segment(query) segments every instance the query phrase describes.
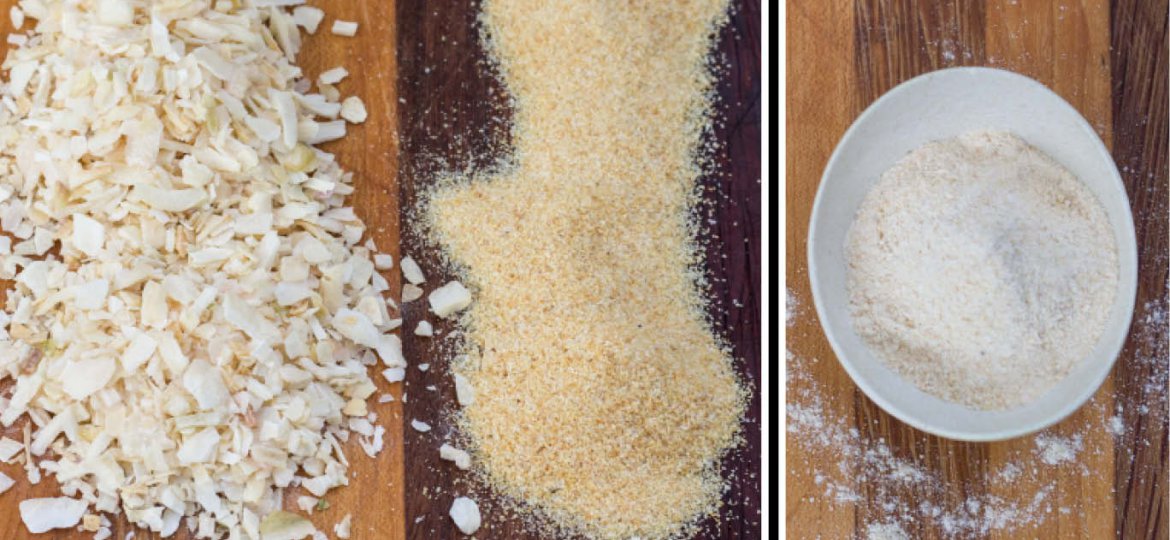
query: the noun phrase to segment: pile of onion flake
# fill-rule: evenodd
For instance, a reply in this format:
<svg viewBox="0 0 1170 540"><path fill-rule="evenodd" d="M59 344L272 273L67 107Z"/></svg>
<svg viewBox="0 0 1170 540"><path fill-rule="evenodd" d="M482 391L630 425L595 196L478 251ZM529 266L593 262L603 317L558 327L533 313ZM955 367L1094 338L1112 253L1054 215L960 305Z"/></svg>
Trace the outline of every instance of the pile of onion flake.
<svg viewBox="0 0 1170 540"><path fill-rule="evenodd" d="M282 488L300 486L317 497L348 482L341 444L357 425L371 426L365 401L377 390L367 371L382 359L382 369L405 367L385 293L389 286L374 268L375 247L345 197L353 191L350 174L314 145L345 136L347 123L365 120L359 99L343 107L333 85L319 84L317 93L294 62L303 30L315 31L324 13L288 0L207 1L25 0L11 12L14 24L28 33L12 35L0 92L0 227L11 236L0 239L0 278L14 280L0 324L0 377L13 383L0 405L0 422L9 427L26 414L32 424L12 459L25 464L33 483L45 472L56 476L64 497L23 501L20 512L30 530L81 527L109 536L107 514L123 514L134 525L169 536L183 524L199 538L301 538L314 530L303 517L280 511ZM383 430L365 431L361 445L369 454L380 448Z"/></svg>

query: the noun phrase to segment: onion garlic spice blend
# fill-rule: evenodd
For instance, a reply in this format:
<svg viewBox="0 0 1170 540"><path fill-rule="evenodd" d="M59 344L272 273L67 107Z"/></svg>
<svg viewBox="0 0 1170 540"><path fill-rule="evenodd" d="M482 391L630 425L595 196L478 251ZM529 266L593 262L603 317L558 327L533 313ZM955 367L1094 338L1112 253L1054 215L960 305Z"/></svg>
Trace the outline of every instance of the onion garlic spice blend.
<svg viewBox="0 0 1170 540"><path fill-rule="evenodd" d="M689 211L701 169L696 159L708 113L711 81L707 57L713 33L727 15L724 1L644 2L489 0L482 14L488 44L515 104L512 162L494 175L451 183L431 194L429 210L433 230L478 296L464 316L467 357L455 370L474 390L474 401L463 408L462 423L490 483L501 492L538 510L557 525L605 538L660 538L673 535L716 507L720 486L716 460L735 440L744 397L727 354L705 320Z"/></svg>
<svg viewBox="0 0 1170 540"><path fill-rule="evenodd" d="M984 131L929 143L907 155L884 173L863 202L847 236L848 282L855 329L882 361L923 390L941 398L979 409L1006 409L1028 403L1053 387L1090 353L1103 331L1118 285L1117 247L1104 208L1089 190L1063 166L1011 133Z"/></svg>

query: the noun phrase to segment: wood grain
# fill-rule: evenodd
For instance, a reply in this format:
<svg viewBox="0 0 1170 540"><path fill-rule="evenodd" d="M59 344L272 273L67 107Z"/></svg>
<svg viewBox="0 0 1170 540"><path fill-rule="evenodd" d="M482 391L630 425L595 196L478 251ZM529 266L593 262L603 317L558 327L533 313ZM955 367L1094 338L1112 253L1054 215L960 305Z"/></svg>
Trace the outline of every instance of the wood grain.
<svg viewBox="0 0 1170 540"><path fill-rule="evenodd" d="M786 272L790 306L812 306L805 255L807 251L807 226L821 172L837 141L848 127L859 108L854 90L856 78L853 67L854 7L850 1L809 1L789 3L787 44L788 60L786 118L787 155L786 160ZM831 456L820 457L816 450L799 444L790 435L786 440L786 518L789 538L801 539L818 537L842 539L855 537L858 508L852 502L837 504L822 494L814 480L816 468L830 463ZM835 361L830 347L819 329L816 317L808 308L800 308L787 327L788 350L819 361L811 364L809 377L786 377L788 396L822 391L835 399L826 399L824 413L835 418L852 418L857 394L848 376Z"/></svg>
<svg viewBox="0 0 1170 540"><path fill-rule="evenodd" d="M322 149L335 153L345 169L353 172L356 193L351 200L380 249L398 256L397 121L395 26L392 2L365 2L361 0L310 0L328 13L317 35L307 36L297 62L313 80L320 71L344 65L352 75L339 85L343 95L358 95L364 100L370 116L363 125L350 126L347 138L324 145ZM310 517L319 529L332 535L333 526L348 513L353 515L352 538L358 540L403 538L405 533L403 511L403 449L399 435L403 429L400 401L385 404L371 403L370 408L378 414L378 423L387 429L386 448L374 459L367 458L353 437L343 448L351 463L350 486L332 491L325 497L331 507ZM23 525L15 506L22 498L58 495L58 486L49 475L37 486L28 486L23 469L14 465L0 465L0 470L17 480L17 486L0 496L0 539L32 538ZM327 29L335 18L360 22L360 28L355 38L332 36ZM133 530L137 540L155 540L157 535L130 527L124 520L114 519L113 539L120 540ZM42 539L72 540L91 539L92 533L61 531L34 536ZM395 271L385 273L396 298L399 290L399 273ZM294 501L299 491L286 492L285 508L296 512ZM383 378L374 374L380 393L391 391ZM0 13L6 14L16 0L0 0ZM173 539L186 540L193 538L182 526ZM14 31L6 15L0 28L7 33ZM20 439L19 427L4 434Z"/></svg>
<svg viewBox="0 0 1170 540"><path fill-rule="evenodd" d="M1170 180L1170 119L1167 80L1170 76L1166 14L1170 6L1166 0L1144 2L1134 1L1114 2L1111 11L1111 67L1112 81L1113 153L1130 196L1139 246L1139 308L1134 317L1145 318L1160 306L1165 314L1170 232L1167 185ZM1121 411L1125 424L1133 427L1117 445L1113 478L1116 494L1114 509L1118 538L1170 538L1170 509L1167 505L1167 494L1170 484L1166 455L1170 455L1166 395L1148 387L1149 380L1166 380L1166 365L1141 359L1165 358L1170 347L1170 331L1153 340L1130 340L1123 355L1123 362L1114 372L1114 384L1119 395L1129 396L1133 402L1148 404L1152 412L1144 414L1136 406Z"/></svg>
<svg viewBox="0 0 1170 540"><path fill-rule="evenodd" d="M401 0L397 3L399 72L398 93L403 102L399 117L400 145L403 252L415 258L434 282L445 282L455 277L442 264L437 247L427 242L424 231L412 226L411 214L434 175L447 170L478 170L489 166L499 155L496 149L509 141L507 103L502 87L492 74L477 38L475 4L460 0ZM454 389L447 363L454 344L454 326L447 320L431 320L440 338L431 340L405 339L403 353L415 363L429 363L429 370L408 369L404 388L409 397L404 407L407 417L424 421L433 427L429 434L409 430L403 435L407 454L405 515L408 521L408 539L454 538L460 533L446 515L455 497L474 492L474 482L451 464L440 460L437 447L454 436L449 419L455 405ZM512 526L494 500L474 495L485 521L481 535L494 536ZM412 328L427 315L425 303L403 304L404 328Z"/></svg>
<svg viewBox="0 0 1170 540"><path fill-rule="evenodd" d="M1061 509L1013 531L987 534L993 538L1167 538L1167 461L1165 391L1150 386L1165 379L1166 331L1151 337L1137 326L1111 377L1084 408L1046 433L1085 436L1075 466L1045 468L1010 485L992 480L989 473L1034 452L1034 436L990 444L959 443L923 434L893 419L859 392L836 362L812 311L805 260L808 217L824 163L847 126L866 106L893 86L921 73L955 65L989 65L1024 73L1048 85L1080 111L1110 146L1125 178L1138 228L1141 277L1136 321L1167 301L1167 228L1166 2L965 0L944 2L904 0L839 0L830 2L797 2L789 11L787 204L788 288L798 308L788 334L788 349L807 361L802 376L789 378L789 397L810 391L823 397L827 416L845 419L868 446L882 441L898 456L942 481L942 492L921 492L914 485L872 481L859 486L857 502L833 502L816 480L816 471L837 470L838 456L816 452L789 438L787 522L790 538L863 536L868 524L884 522L903 510L880 504L891 499L956 506L971 497L1015 497L1052 486L1051 508ZM912 511L903 526L912 538L948 538L937 522ZM1117 439L1103 429L1103 419L1119 411L1126 429ZM1144 415L1137 406L1118 408L1118 404L1150 404Z"/></svg>
<svg viewBox="0 0 1170 540"><path fill-rule="evenodd" d="M401 129L401 197L406 210L414 208L436 172L452 170L477 170L490 166L507 146L510 114L505 95L479 46L475 2L467 0L399 0L399 95L404 101L399 122ZM760 367L760 227L760 94L759 1L736 1L731 19L719 37L719 51L728 65L718 73L718 121L709 136L720 144L712 158L714 171L702 181L708 196L701 212L711 211L715 221L706 244L713 320L733 350L741 375L758 390ZM440 442L454 436L448 419L455 400L447 366L454 340L445 339L406 341L407 358L431 364L426 372L412 369L408 372L406 417L421 419L436 428L425 434L406 431L405 442L408 457L406 512L409 538L454 538L458 533L446 514L455 496L474 491L486 521L477 538L541 538L522 518L507 511L491 493L481 493L473 481L437 456ZM757 391L744 424L745 443L723 461L730 482L721 516L703 523L697 538L750 538L759 536L759 399ZM404 251L419 259L432 281L440 282L453 276L439 271L442 262L405 209L402 227ZM421 305L404 307L405 326L412 329L426 309ZM451 336L454 328L440 320L437 325L443 336Z"/></svg>
<svg viewBox="0 0 1170 540"><path fill-rule="evenodd" d="M1109 29L1108 2L1098 1L1075 4L1056 3L1024 6L1001 2L987 12L987 56L991 63L1035 78L1059 94L1077 109L1095 129L1107 146L1112 145L1111 100L1108 63ZM1040 531L1056 531L1088 538L1109 537L1114 529L1113 514L1098 504L1088 506L1087 502L1112 493L1113 481L1109 474L1082 476L1079 470L1063 467L1034 478L1023 478L1013 488L1036 493L1047 485L1055 485L1053 504L1068 508L1090 507L1086 511L1056 513ZM1107 471L1112 469L1114 442L1109 432L1099 428L1114 406L1113 380L1108 378L1090 402L1072 416L1045 432L1067 437L1079 433L1085 436L1085 450L1078 455L1078 464L1092 471ZM1025 437L991 446L985 470L997 470L1018 455L1027 455L1036 446L1033 438ZM998 496L1010 495L993 483L989 492Z"/></svg>

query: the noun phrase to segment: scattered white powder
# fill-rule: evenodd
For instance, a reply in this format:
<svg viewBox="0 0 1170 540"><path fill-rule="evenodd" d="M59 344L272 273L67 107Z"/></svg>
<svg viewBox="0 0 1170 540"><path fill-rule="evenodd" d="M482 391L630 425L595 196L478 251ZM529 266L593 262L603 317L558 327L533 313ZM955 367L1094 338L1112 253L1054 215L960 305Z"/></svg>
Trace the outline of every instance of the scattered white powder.
<svg viewBox="0 0 1170 540"><path fill-rule="evenodd" d="M1097 451L1086 446L1086 436L1096 430L1126 433L1127 417L1145 407L1163 410L1166 402L1170 341L1166 335L1166 298L1142 305L1134 317L1133 351L1121 359L1145 368L1141 382L1143 392L1115 403L1114 408L1086 406L1096 414L1074 434L1054 434L1050 430L1033 437L1031 448L1014 453L1003 466L986 472L963 489L969 495L956 501L952 496L955 488L928 466L897 457L902 453L883 439L864 435L854 427L855 417L836 415L825 406L824 393L811 373L818 360L787 350L786 378L789 383L789 402L787 406L787 434L806 456L834 456L829 462L819 457L801 464L790 454L789 475L808 475L819 491L813 498L838 506L850 506L861 513L865 538L878 538L914 527L932 527L943 533L944 538L995 535L1010 536L1059 515L1082 511L1081 507L1057 506L1057 484L1047 481L1059 470L1081 466L1081 475L1092 474L1074 459ZM1118 448L1123 459L1134 459L1133 447L1151 445L1151 434ZM1000 492L1013 493L1009 500L970 487L996 485ZM1157 475L1158 470L1139 470L1138 475ZM881 508L880 516L865 508Z"/></svg>
<svg viewBox="0 0 1170 540"><path fill-rule="evenodd" d="M791 290L787 290L786 305L786 327L792 327L795 323L800 307L799 301L793 294Z"/></svg>
<svg viewBox="0 0 1170 540"><path fill-rule="evenodd" d="M928 392L946 400L981 409L1005 409L1029 402L1052 387L1092 350L1103 330L1119 280L1116 247L1105 211L1090 191L1060 164L1010 133L983 131L927 144L912 152L884 173L861 205L847 237L848 278L854 326L861 337L889 367Z"/></svg>
<svg viewBox="0 0 1170 540"><path fill-rule="evenodd" d="M1107 428L1112 435L1117 436L1124 435L1125 431L1124 421L1120 415L1116 415L1108 418Z"/></svg>
<svg viewBox="0 0 1170 540"><path fill-rule="evenodd" d="M866 539L909 538L904 528L911 523L920 523L940 529L948 537L985 536L993 532L1008 533L1044 521L1052 504L1053 482L1044 483L1037 492L1028 492L1023 486L1036 485L1038 477L1032 465L1028 464L1031 475L1026 477L1020 464L1010 463L988 475L1002 486L1019 488L1019 496L1009 500L993 495L976 493L958 501L949 496L954 486L932 470L897 455L894 448L883 439L869 438L851 425L856 420L852 417L837 417L827 411L814 382L807 376L809 360L788 352L789 402L787 406L787 440L794 441L809 455L836 455L835 468L809 470L798 463L789 462L789 471L809 471L824 500L839 505L861 504L856 508L876 507L881 509L881 516L862 516L869 524L864 530ZM806 465L824 466L820 461ZM906 536L897 536L900 530Z"/></svg>
<svg viewBox="0 0 1170 540"><path fill-rule="evenodd" d="M896 523L882 523L880 524L870 524L867 528L866 540L908 540L911 538L900 525Z"/></svg>
<svg viewBox="0 0 1170 540"><path fill-rule="evenodd" d="M1035 441L1037 455L1045 464L1052 465L1074 461L1083 447L1083 438L1080 434L1065 438L1042 434L1037 436Z"/></svg>
<svg viewBox="0 0 1170 540"><path fill-rule="evenodd" d="M1075 433L1047 431L1033 437L1031 446L1013 452L1003 465L988 471L963 490L969 495L954 500L954 486L931 467L900 457L906 451L880 438L858 432L855 416L836 414L826 404L826 393L812 373L819 360L792 350L786 351L786 379L788 383L787 426L788 440L802 450L789 456L789 478L806 475L819 492L800 496L859 512L865 539L925 528L941 531L942 537L1012 537L1014 531L1025 531L1056 516L1084 510L1076 505L1058 506L1056 471L1079 467L1082 475L1092 474L1076 458L1104 451L1086 443L1097 430L1124 434L1142 408L1165 410L1167 401L1167 370L1170 365L1170 340L1167 336L1167 297L1142 304L1135 314L1129 350L1120 360L1141 372L1139 395L1119 394L1113 409L1099 406L1099 416L1078 427ZM1133 460L1133 449L1160 443L1149 433L1115 449L1122 460ZM998 492L1012 494L999 497L970 487L996 485ZM1148 466L1136 472L1140 475L1155 475L1160 472ZM818 457L801 461L800 454Z"/></svg>
<svg viewBox="0 0 1170 540"><path fill-rule="evenodd" d="M995 480L1001 482L1011 482L1018 478L1022 472L1021 468L1017 464L1009 463L1000 470L995 476Z"/></svg>
<svg viewBox="0 0 1170 540"><path fill-rule="evenodd" d="M1135 354L1135 367L1146 376L1142 382L1142 394L1138 407L1140 412L1142 407L1167 411L1167 382L1170 378L1170 338L1166 330L1170 325L1168 317L1168 299L1164 297L1160 299L1146 302L1135 315L1135 320L1139 325L1137 333L1137 350Z"/></svg>

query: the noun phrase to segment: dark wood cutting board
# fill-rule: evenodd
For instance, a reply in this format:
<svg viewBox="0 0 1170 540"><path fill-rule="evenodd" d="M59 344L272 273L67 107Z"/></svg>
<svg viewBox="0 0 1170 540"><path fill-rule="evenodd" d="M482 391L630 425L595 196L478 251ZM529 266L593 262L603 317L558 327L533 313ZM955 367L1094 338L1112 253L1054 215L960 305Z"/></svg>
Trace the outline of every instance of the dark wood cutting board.
<svg viewBox="0 0 1170 540"><path fill-rule="evenodd" d="M755 390L743 428L745 443L728 456L724 465L731 479L721 516L704 523L696 538L755 538L760 536L759 420L760 416L760 244L760 9L758 0L736 1L733 16L718 38L718 51L726 65L720 70L718 108L720 120L710 135L720 143L715 170L703 180L714 219L707 255L713 318L732 348L738 370ZM434 247L421 238L409 214L435 171L483 168L501 157L493 150L507 143L509 126L505 91L490 70L480 44L476 24L476 3L468 0L399 0L397 4L401 151L402 251L418 259L437 282L453 276L436 274L441 266ZM477 538L543 538L526 528L522 518L503 512L494 496L477 488L464 473L438 458L438 447L451 430L447 417L454 403L454 390L446 364L450 356L441 340L406 339L405 352L412 362L430 362L429 371L409 370L406 385L405 420L420 419L436 428L427 434L405 430L407 536L412 539L453 538L460 534L446 514L454 497L470 492L482 494L478 500L485 519ZM425 307L422 303L405 308L405 328L414 328ZM446 336L454 329L447 323L435 326Z"/></svg>

